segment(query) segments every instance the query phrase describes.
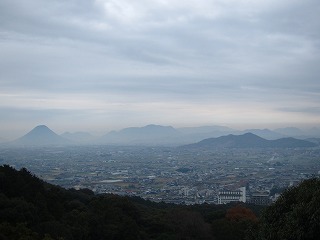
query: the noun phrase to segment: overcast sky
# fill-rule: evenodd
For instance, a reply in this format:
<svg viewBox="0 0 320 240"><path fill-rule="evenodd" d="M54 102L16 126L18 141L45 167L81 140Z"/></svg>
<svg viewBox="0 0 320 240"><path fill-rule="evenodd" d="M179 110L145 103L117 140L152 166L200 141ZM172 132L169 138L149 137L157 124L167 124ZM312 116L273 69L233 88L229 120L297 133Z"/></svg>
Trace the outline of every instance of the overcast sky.
<svg viewBox="0 0 320 240"><path fill-rule="evenodd" d="M320 0L314 0L113 0L0 0L0 137L12 138L25 133L37 125L44 124L58 133L66 131L87 131L102 135L113 129L151 124L171 125L175 127L209 125L224 125L240 129L253 127L270 128L289 126L320 126Z"/></svg>

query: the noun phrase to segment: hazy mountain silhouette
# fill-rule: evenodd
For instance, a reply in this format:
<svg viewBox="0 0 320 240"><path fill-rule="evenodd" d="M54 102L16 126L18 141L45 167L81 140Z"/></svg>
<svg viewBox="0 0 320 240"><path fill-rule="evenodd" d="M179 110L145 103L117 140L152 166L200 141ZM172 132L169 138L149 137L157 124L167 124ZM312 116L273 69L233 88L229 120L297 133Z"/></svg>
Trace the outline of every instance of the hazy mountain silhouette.
<svg viewBox="0 0 320 240"><path fill-rule="evenodd" d="M287 137L289 138L283 138L275 140L272 141L272 146L270 147L278 147L278 146L282 148L287 148L304 147L314 147L318 145L314 143L307 140L302 140L291 137Z"/></svg>
<svg viewBox="0 0 320 240"><path fill-rule="evenodd" d="M206 126L194 127L190 127L178 128L179 131L184 134L202 134L200 133L208 134L212 133L215 134L215 133L230 132L237 131L228 127L215 125L212 126Z"/></svg>
<svg viewBox="0 0 320 240"><path fill-rule="evenodd" d="M279 128L274 130L274 131L283 135L283 136L292 137L300 139L315 138L319 138L320 136L320 129L316 127L315 127L308 129L302 129L304 130L294 127L288 127L284 128Z"/></svg>
<svg viewBox="0 0 320 240"><path fill-rule="evenodd" d="M288 136L281 133L267 129L248 129L243 131L235 130L231 128L223 126L208 126L192 127L178 128L176 129L170 126L152 125L148 125L143 127L132 127L123 129L119 131L111 131L93 143L104 144L129 145L178 145L189 144L200 141L204 139L215 138L230 135L243 135L249 132L266 140L275 140ZM266 145L267 143L261 144Z"/></svg>
<svg viewBox="0 0 320 240"><path fill-rule="evenodd" d="M151 124L143 127L135 127L125 128L119 131L112 131L99 138L94 137L90 134L86 132L78 132L72 133L68 132L58 135L44 125L38 126L22 137L12 142L1 144L18 145L53 145L76 144L99 144L122 145L139 145L154 146L158 145L167 146L177 146L199 142L203 144L203 139L213 141L221 147L275 147L271 144L277 144L281 147L309 146L311 141L304 145L307 141L300 142L296 139L277 140L277 142L273 142L267 141L288 137L283 133L287 133L303 134L302 130L295 128L278 129L281 133L267 129L249 129L241 131L222 126L209 126L180 128L176 129L171 126L164 126ZM299 136L299 139L311 138L313 132L315 139L319 129L315 128L309 130L310 135ZM261 139L256 138L251 141L245 133L249 132ZM247 138L238 140L239 135L247 136ZM220 142L225 139L227 142ZM211 140L216 138L220 140Z"/></svg>
<svg viewBox="0 0 320 240"><path fill-rule="evenodd" d="M252 133L262 138L269 140L273 140L285 137L285 135L276 132L269 129L247 129L241 132L244 134L247 133Z"/></svg>
<svg viewBox="0 0 320 240"><path fill-rule="evenodd" d="M93 140L96 138L89 133L87 132L76 132L72 133L70 132L66 132L60 135L60 136L64 138L68 139L76 143L91 143L89 142Z"/></svg>
<svg viewBox="0 0 320 240"><path fill-rule="evenodd" d="M44 125L39 125L33 129L25 135L12 142L11 143L11 144L18 145L32 145L36 146L51 145L60 145L73 143L71 141L62 137L58 135L46 126Z"/></svg>
<svg viewBox="0 0 320 240"><path fill-rule="evenodd" d="M195 142L200 141L207 138L218 137L230 134L235 134L239 133L239 131L223 126L213 125L215 126L208 126L192 127L178 128L177 130L182 134L182 138L180 140L186 143L191 143Z"/></svg>
<svg viewBox="0 0 320 240"><path fill-rule="evenodd" d="M211 138L205 139L197 143L183 146L183 147L194 148L200 148L204 149L209 148L283 148L306 147L312 147L316 146L316 144L308 141L291 138L283 138L275 140L267 140L256 135L251 133L246 133L242 135L229 135L216 138Z"/></svg>
<svg viewBox="0 0 320 240"><path fill-rule="evenodd" d="M307 136L315 137L320 138L320 128L314 127L306 131Z"/></svg>
<svg viewBox="0 0 320 240"><path fill-rule="evenodd" d="M98 141L99 143L108 144L127 144L131 145L140 144L150 145L165 144L170 144L175 141L173 139L180 135L180 132L170 126L152 125L148 125L143 127L132 127L123 129L119 131L112 131L101 137Z"/></svg>
<svg viewBox="0 0 320 240"><path fill-rule="evenodd" d="M235 135L239 135L247 133L252 133L258 136L269 140L273 140L285 137L285 135L276 132L268 129L247 129L242 131L223 126L214 126L193 127L181 128L177 129L182 133L184 134L187 139L192 139L195 141L199 141L208 138L218 137L225 136L231 134Z"/></svg>
<svg viewBox="0 0 320 240"><path fill-rule="evenodd" d="M314 143L318 145L320 145L320 138L307 138L309 139L305 139L308 141Z"/></svg>
<svg viewBox="0 0 320 240"><path fill-rule="evenodd" d="M284 135L284 136L288 136L293 137L302 136L306 134L300 129L295 127L286 127L284 128L279 128L274 130L274 131Z"/></svg>

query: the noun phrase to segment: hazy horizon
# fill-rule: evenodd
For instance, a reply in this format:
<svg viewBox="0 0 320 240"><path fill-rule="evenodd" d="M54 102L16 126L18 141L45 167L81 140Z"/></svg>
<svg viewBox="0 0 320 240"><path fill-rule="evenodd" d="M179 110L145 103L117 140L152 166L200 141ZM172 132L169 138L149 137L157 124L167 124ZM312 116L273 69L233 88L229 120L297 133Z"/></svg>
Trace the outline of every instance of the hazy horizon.
<svg viewBox="0 0 320 240"><path fill-rule="evenodd" d="M269 126L255 125L246 126L246 125L241 126L237 125L215 124L193 125L175 125L171 124L171 125L152 123L147 124L143 125L131 125L115 128L111 128L105 125L104 129L102 125L98 131L93 128L88 126L86 127L76 129L74 128L69 129L55 124L51 125L43 123L40 123L35 125L30 126L29 128L19 129L7 130L0 132L0 140L10 140L8 141L14 140L26 134L36 127L42 125L44 125L59 135L66 133L74 133L81 132L88 133L96 137L102 136L109 133L113 131L120 131L127 128L142 128L148 125L155 125L172 127L176 129L187 128L208 127L212 127L216 126L221 127L226 127L238 131L243 131L253 129L267 129L272 131L277 129L286 128L297 128L303 131L307 131L313 128L320 128L320 126L314 125L281 125L283 124Z"/></svg>
<svg viewBox="0 0 320 240"><path fill-rule="evenodd" d="M150 124L169 125L176 128L215 125L227 126L236 129L294 127L305 128L320 127L320 2L316 0L252 1L248 0L178 1L155 0L151 1L106 0L54 1L33 1L1 0L0 8L0 138L13 139L21 136L39 124L45 124L57 133L83 131L98 135L128 127L140 127Z"/></svg>
<svg viewBox="0 0 320 240"><path fill-rule="evenodd" d="M9 141L15 140L25 135L35 128L41 126L45 126L57 134L61 135L65 133L69 133L73 134L78 133L88 133L95 137L100 137L114 131L118 132L124 129L131 128L143 128L149 125L154 125L164 127L172 127L177 130L187 128L211 127L226 127L231 129L229 130L239 131L239 135L241 131L251 130L255 129L256 130L264 130L266 129L277 132L276 130L279 129L293 128L297 128L303 132L308 132L310 136L312 128L318 128L320 133L320 127L316 126L303 127L295 126L287 126L270 128L266 127L253 127L241 128L233 127L225 125L220 125L214 124L210 125L184 126L164 125L156 124L150 123L150 124L138 126L129 126L117 129L108 129L97 132L98 131L88 131L85 129L80 129L72 131L65 129L60 130L51 126L46 124L42 124L36 125L22 131L17 131L7 135L0 133L0 140L4 140ZM227 130L225 134L229 134ZM318 134L314 133L316 135Z"/></svg>

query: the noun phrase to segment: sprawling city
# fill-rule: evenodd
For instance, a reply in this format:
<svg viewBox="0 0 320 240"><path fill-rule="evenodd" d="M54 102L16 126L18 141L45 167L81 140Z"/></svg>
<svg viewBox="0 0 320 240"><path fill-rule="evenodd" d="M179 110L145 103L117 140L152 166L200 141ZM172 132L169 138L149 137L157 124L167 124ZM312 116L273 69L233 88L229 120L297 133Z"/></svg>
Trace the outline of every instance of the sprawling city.
<svg viewBox="0 0 320 240"><path fill-rule="evenodd" d="M320 148L272 149L229 149L209 150L189 149L178 147L144 147L130 146L126 147L114 146L62 146L55 147L0 148L0 164L8 164L18 169L26 168L34 174L47 182L67 188L72 188L76 189L87 188L92 190L96 193L112 193L122 195L137 196L157 202L162 202L181 204L220 203L227 203L233 201L251 202L257 204L267 205L274 201L282 190L320 173ZM230 197L224 195L225 191L229 191Z"/></svg>

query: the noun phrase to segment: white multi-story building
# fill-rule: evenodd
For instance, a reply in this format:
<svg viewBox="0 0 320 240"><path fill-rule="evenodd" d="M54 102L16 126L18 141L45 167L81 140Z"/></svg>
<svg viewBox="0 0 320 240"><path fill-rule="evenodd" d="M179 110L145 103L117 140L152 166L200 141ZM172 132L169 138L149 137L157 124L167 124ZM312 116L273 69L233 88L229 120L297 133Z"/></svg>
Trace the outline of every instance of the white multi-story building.
<svg viewBox="0 0 320 240"><path fill-rule="evenodd" d="M218 204L226 204L232 202L246 202L246 187L242 187L235 190L223 190L219 191L218 196Z"/></svg>

